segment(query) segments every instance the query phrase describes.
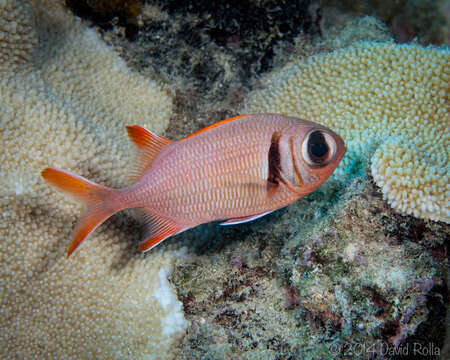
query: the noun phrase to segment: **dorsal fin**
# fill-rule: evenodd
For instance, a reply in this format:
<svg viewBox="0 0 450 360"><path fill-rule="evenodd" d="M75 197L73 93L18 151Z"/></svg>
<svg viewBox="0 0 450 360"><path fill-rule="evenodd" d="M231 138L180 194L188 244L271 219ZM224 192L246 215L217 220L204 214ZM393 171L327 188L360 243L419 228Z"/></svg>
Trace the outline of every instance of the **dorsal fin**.
<svg viewBox="0 0 450 360"><path fill-rule="evenodd" d="M232 121L236 120L240 118L246 117L251 115L252 114L248 114L246 115L240 115L229 118L226 119L210 125L203 128L183 138L179 140L184 140L195 136L206 131Z"/></svg>
<svg viewBox="0 0 450 360"><path fill-rule="evenodd" d="M164 147L172 142L171 140L161 137L142 127L137 125L126 126L126 129L130 138L137 147L138 151L135 169L132 174L132 178L137 181L149 167L156 156L162 149Z"/></svg>

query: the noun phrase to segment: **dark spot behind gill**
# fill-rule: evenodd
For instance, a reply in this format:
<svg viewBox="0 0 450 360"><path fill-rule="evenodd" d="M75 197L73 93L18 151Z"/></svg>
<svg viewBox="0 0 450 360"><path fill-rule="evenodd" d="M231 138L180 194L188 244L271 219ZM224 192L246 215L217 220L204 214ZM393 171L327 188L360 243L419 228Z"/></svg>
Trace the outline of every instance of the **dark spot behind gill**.
<svg viewBox="0 0 450 360"><path fill-rule="evenodd" d="M280 155L279 143L281 135L277 132L273 132L271 140L271 143L268 154L268 179L267 177L268 185L268 191L273 191L274 187L278 187L279 183L283 181L280 173L280 160L281 162Z"/></svg>

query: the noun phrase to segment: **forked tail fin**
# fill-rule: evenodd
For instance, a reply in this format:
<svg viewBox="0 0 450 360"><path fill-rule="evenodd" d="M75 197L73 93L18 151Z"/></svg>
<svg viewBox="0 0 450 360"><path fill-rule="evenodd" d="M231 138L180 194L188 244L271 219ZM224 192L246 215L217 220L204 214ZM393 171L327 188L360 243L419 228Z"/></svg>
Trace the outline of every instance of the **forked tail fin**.
<svg viewBox="0 0 450 360"><path fill-rule="evenodd" d="M115 213L122 209L111 207L112 202L115 192L115 190L94 183L81 177L66 171L52 168L46 168L41 172L41 176L50 184L86 205L86 210L79 220L74 231L71 244L66 255L70 256L73 252L89 234L95 230L99 225Z"/></svg>

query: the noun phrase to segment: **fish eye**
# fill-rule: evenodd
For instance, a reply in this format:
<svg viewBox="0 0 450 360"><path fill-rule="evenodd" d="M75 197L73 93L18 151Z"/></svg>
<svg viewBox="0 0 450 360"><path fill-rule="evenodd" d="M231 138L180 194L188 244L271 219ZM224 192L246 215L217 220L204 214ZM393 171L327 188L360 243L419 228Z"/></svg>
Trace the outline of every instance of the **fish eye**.
<svg viewBox="0 0 450 360"><path fill-rule="evenodd" d="M333 138L327 133L323 131L319 130L314 130L307 135L303 143L302 148L302 153L303 157L308 164L314 166L323 166L329 163L333 159L336 149L336 145Z"/></svg>

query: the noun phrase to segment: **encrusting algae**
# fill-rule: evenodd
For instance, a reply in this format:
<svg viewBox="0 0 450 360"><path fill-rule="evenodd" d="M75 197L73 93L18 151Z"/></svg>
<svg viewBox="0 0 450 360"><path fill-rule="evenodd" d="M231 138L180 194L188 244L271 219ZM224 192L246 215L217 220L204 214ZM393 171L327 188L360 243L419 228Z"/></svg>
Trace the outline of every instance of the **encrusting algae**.
<svg viewBox="0 0 450 360"><path fill-rule="evenodd" d="M128 70L123 61L99 39L96 33L53 2L0 0L0 165L0 183L0 239L1 282L0 299L0 357L11 359L47 358L74 359L85 358L108 359L117 358L172 357L174 344L184 332L186 324L179 301L167 280L175 259L183 252L173 252L167 247L161 252L157 249L144 259L133 251L136 245L127 242L138 241L138 224L129 217L123 216L101 227L88 245L69 260L64 256L73 226L80 209L49 188L39 175L42 168L51 164L77 172L94 180L113 186L124 185L127 172L129 145L124 126L131 123L149 127L161 133L166 127L172 110L172 100L160 85Z"/></svg>

